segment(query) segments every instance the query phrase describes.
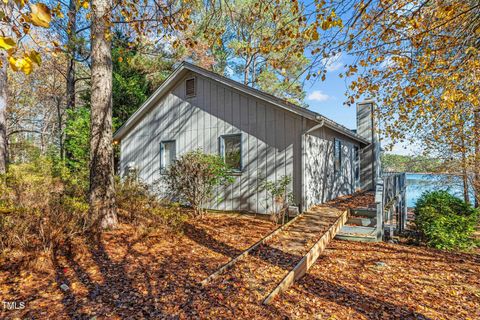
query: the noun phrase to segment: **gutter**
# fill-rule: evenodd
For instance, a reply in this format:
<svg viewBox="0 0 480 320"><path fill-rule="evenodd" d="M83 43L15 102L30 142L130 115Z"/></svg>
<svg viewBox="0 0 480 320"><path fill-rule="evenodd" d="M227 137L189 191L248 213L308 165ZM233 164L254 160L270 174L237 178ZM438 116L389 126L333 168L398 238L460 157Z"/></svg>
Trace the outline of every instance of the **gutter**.
<svg viewBox="0 0 480 320"><path fill-rule="evenodd" d="M369 141L361 137L357 134L353 132L349 129L339 124L338 124L331 120L320 115L319 115L314 118L322 124L322 125L327 127L348 137L365 145L362 146L364 147L370 145ZM317 127L316 126L312 128L312 129Z"/></svg>

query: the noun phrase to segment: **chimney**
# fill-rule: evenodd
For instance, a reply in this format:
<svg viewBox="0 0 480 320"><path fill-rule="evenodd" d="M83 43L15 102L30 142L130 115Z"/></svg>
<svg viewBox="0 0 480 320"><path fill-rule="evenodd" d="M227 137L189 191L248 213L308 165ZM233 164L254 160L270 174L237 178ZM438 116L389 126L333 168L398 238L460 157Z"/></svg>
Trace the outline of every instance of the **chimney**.
<svg viewBox="0 0 480 320"><path fill-rule="evenodd" d="M367 100L362 102L357 103L357 133L363 138L371 143L371 144L360 150L360 187L362 191L374 190L376 183L376 179L380 177L380 144L378 134L377 125L374 116L374 102L371 100Z"/></svg>

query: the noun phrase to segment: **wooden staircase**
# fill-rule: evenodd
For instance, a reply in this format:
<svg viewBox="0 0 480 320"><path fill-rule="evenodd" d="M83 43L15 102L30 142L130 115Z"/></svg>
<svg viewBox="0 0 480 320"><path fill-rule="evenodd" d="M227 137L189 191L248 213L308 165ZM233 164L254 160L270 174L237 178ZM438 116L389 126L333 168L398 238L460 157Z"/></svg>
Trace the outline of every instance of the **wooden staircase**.
<svg viewBox="0 0 480 320"><path fill-rule="evenodd" d="M267 296L263 302L265 304L269 304L277 295L286 290L296 281L303 277L313 265L329 243L334 237L348 219L348 210L342 211L344 212L331 208L325 207L319 210L314 214L317 218L324 217L331 218L332 215L336 218L334 221L326 231L295 266L284 278L272 292Z"/></svg>
<svg viewBox="0 0 480 320"><path fill-rule="evenodd" d="M377 213L375 209L352 209L349 216L348 220L338 233L335 238L343 240L355 241L372 242L381 241L381 238L378 237L377 220Z"/></svg>
<svg viewBox="0 0 480 320"><path fill-rule="evenodd" d="M251 280L260 279L264 290L260 290L258 296L263 296L261 302L268 304L278 295L287 289L296 281L305 275L347 220L349 210L342 210L327 206L317 206L296 217L288 223L274 231L235 258L230 261L204 280L201 285L207 286L216 281L220 283L227 280L229 271L249 259L253 262L255 258L261 257L264 262L273 263L279 255L289 257L286 264L282 262L283 278L274 277L267 272L262 272L263 268L241 269L244 274L242 278ZM269 294L264 296L266 290Z"/></svg>

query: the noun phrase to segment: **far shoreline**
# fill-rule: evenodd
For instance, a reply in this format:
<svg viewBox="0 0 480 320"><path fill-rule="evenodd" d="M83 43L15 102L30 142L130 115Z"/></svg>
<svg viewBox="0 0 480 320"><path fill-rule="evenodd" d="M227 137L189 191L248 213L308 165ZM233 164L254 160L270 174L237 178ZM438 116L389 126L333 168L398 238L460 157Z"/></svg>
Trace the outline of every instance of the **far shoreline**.
<svg viewBox="0 0 480 320"><path fill-rule="evenodd" d="M461 174L459 173L444 173L426 172L404 172L405 174L410 174L427 175L446 175L457 176L461 176ZM383 173L403 173L403 172L395 171L386 171Z"/></svg>

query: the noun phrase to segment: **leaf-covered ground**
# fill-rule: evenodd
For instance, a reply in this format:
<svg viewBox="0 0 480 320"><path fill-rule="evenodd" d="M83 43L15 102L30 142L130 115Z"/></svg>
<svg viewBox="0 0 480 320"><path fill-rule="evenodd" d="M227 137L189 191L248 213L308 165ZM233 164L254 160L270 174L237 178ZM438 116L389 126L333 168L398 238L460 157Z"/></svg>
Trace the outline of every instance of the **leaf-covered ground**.
<svg viewBox="0 0 480 320"><path fill-rule="evenodd" d="M301 281L275 300L271 306L264 306L259 303L270 288L262 290L263 278L242 277L253 269L258 275L268 272L281 274L294 257L285 256L282 252L276 252L276 258L254 255L205 288L198 283L215 270L275 228L272 223L248 216L228 215L211 215L201 221L189 222L182 236L163 232L144 237L127 225L106 235L100 244L88 244L80 240L71 244L71 251L56 255L52 263L45 262L28 268L18 266L9 261L0 261L0 301L26 301L26 309L7 312L0 304L0 319L27 317L38 319L91 319L139 319L143 318L202 319L222 318L279 319L283 318L306 319L401 319L407 318L454 319L480 319L480 257L475 254L454 254L418 247L384 243L374 244L333 241L309 273ZM61 285L68 285L67 290L60 289Z"/></svg>

